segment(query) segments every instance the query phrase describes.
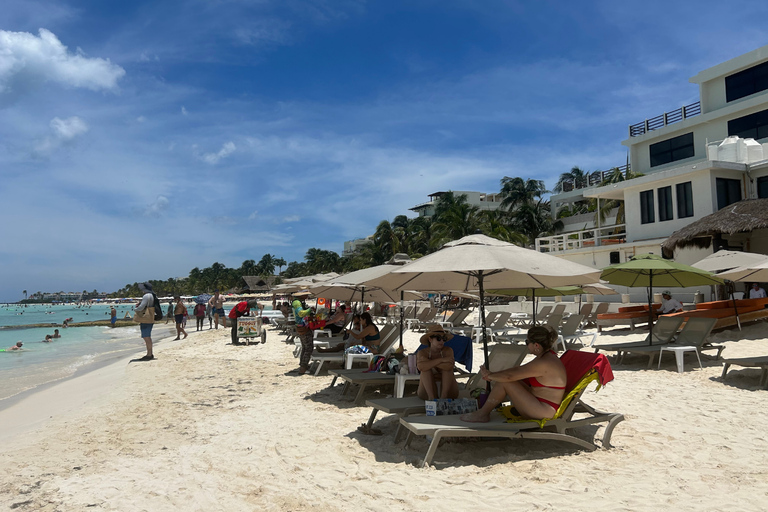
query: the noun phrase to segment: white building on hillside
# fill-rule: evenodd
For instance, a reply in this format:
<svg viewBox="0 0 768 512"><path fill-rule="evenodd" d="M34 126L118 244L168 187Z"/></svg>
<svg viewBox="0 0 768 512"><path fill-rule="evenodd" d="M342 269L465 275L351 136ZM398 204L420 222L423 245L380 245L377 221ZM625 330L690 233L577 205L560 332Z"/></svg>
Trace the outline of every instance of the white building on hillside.
<svg viewBox="0 0 768 512"><path fill-rule="evenodd" d="M486 193L470 191L448 191L436 192L428 195L430 200L408 209L417 213L419 217L430 217L434 215L434 210L437 200L443 195L449 192L453 192L454 196L466 195L468 205L476 206L483 210L496 210L501 206L502 199L499 193Z"/></svg>
<svg viewBox="0 0 768 512"><path fill-rule="evenodd" d="M742 199L768 197L768 45L703 71L689 80L699 86L700 101L629 126L629 138L621 143L630 148L629 166L633 172L645 176L601 187L593 183L552 196L552 205L592 199L599 201L624 200L626 224L616 224L615 215L596 227L594 213L565 219L565 231L555 236L536 239L536 250L552 253L570 260L599 268L626 261L636 254L651 252L661 255L660 244L676 230ZM731 249L768 253L768 235L761 230L731 238ZM712 253L714 248L682 250L675 253L676 261L691 264Z"/></svg>

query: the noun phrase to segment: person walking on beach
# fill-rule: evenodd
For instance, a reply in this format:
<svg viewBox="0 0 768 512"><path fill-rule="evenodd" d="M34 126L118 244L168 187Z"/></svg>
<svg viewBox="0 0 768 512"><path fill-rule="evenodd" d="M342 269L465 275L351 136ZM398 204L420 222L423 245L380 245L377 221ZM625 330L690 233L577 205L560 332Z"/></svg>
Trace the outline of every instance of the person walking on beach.
<svg viewBox="0 0 768 512"><path fill-rule="evenodd" d="M292 304L294 316L296 324L296 330L300 340L302 348L300 358L300 365L298 371L298 375L304 375L308 370L314 346L313 333L308 324L311 314L311 310L307 308L302 309L302 303L298 300L294 300Z"/></svg>
<svg viewBox="0 0 768 512"><path fill-rule="evenodd" d="M206 312L206 306L202 303L197 303L193 311L196 319L196 331L203 331L203 325Z"/></svg>
<svg viewBox="0 0 768 512"><path fill-rule="evenodd" d="M147 282L139 284L139 290L143 292L144 294L140 302L135 308L135 312L140 312L150 307L157 308L161 308L162 307L156 296L152 291L152 287L150 283ZM154 319L151 323L140 323L141 336L145 343L147 351L147 354L143 357L136 360L138 361L149 361L155 359L153 352L153 344L151 336L152 329L154 324Z"/></svg>
<svg viewBox="0 0 768 512"><path fill-rule="evenodd" d="M213 305L214 319L216 326L218 330L219 322L220 317L222 320L223 327L226 328L226 318L223 306L225 298L221 296L217 288L213 297L209 300L209 304Z"/></svg>
<svg viewBox="0 0 768 512"><path fill-rule="evenodd" d="M175 298L177 302L174 311L177 336L174 340L179 340L182 333L184 334L184 339L188 336L185 330L183 325L184 319L184 313L186 312L186 308L180 296L176 294Z"/></svg>
<svg viewBox="0 0 768 512"><path fill-rule="evenodd" d="M110 314L110 325L113 329L116 325L117 317L117 311L115 307L111 305Z"/></svg>
<svg viewBox="0 0 768 512"><path fill-rule="evenodd" d="M174 306L173 301L169 301L166 318L166 325L173 317Z"/></svg>
<svg viewBox="0 0 768 512"><path fill-rule="evenodd" d="M205 314L209 322L209 329L212 329L213 315L213 308L212 306L209 302L206 306L206 312Z"/></svg>

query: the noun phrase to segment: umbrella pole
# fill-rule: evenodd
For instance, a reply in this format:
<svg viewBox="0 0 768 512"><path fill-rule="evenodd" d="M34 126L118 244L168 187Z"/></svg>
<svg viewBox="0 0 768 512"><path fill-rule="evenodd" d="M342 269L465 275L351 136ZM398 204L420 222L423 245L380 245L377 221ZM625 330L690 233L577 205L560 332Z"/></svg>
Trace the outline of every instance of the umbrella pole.
<svg viewBox="0 0 768 512"><path fill-rule="evenodd" d="M649 278L648 302L649 310L649 345L653 345L653 310L652 306L653 288L652 279L653 281L653 271L650 271Z"/></svg>
<svg viewBox="0 0 768 512"><path fill-rule="evenodd" d="M400 295L400 324L399 329L400 327L399 340L399 352L403 352L403 336L404 314L404 292L405 291L401 290Z"/></svg>
<svg viewBox="0 0 768 512"><path fill-rule="evenodd" d="M484 298L483 277L483 273L481 270L478 275L480 310L480 320L482 331L482 335L484 355L484 365L487 370L489 366L487 341L486 324L485 317ZM486 391L490 394L490 382L487 382Z"/></svg>
<svg viewBox="0 0 768 512"><path fill-rule="evenodd" d="M532 288L532 295L533 315L533 326L536 326L536 319L537 305L536 301L535 288Z"/></svg>
<svg viewBox="0 0 768 512"><path fill-rule="evenodd" d="M742 328L740 323L740 319L734 295L734 286L732 282L731 282L728 287L730 292L732 302L739 330L743 329Z"/></svg>

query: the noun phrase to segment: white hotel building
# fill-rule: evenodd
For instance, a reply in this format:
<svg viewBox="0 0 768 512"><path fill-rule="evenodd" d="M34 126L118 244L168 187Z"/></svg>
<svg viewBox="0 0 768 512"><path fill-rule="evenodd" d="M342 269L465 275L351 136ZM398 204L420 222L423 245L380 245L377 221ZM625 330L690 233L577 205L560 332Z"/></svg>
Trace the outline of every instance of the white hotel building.
<svg viewBox="0 0 768 512"><path fill-rule="evenodd" d="M768 45L700 72L689 81L699 85L700 101L629 126L629 137L621 143L629 148L629 165L633 171L645 176L606 186L599 186L600 176L593 177L591 185L551 196L552 204L557 207L588 199L624 201L626 224L615 224L615 212L605 225L597 225L593 213L562 219L566 225L560 235L536 239L536 249L587 265L599 268L626 261L636 254L652 252L661 255L660 244L676 230L743 199L768 197ZM730 249L768 254L768 234L761 230L729 237ZM705 249L676 250L675 260L687 264L694 263L720 247Z"/></svg>

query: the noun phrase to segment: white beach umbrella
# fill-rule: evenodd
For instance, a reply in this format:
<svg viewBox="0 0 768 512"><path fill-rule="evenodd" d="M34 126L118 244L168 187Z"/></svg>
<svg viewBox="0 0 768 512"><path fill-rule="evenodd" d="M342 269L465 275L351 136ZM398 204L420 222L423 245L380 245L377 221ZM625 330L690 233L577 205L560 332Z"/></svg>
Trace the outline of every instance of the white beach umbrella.
<svg viewBox="0 0 768 512"><path fill-rule="evenodd" d="M753 263L725 272L718 274L718 277L736 282L748 282L752 281L757 282L764 282L768 281L768 256L765 256L762 261Z"/></svg>
<svg viewBox="0 0 768 512"><path fill-rule="evenodd" d="M712 272L718 275L723 272L728 271L742 267L748 267L754 264L768 261L768 256L763 254L734 251L720 250L691 265L693 267ZM724 276L727 280L736 281Z"/></svg>
<svg viewBox="0 0 768 512"><path fill-rule="evenodd" d="M575 263L547 254L524 248L482 235L472 235L448 243L441 249L369 282L368 284L396 289L421 290L437 290L478 291L480 299L480 317L483 324L483 338L486 368L488 363L487 338L485 331L484 290L488 288L500 289L509 288L551 288L561 286L591 284L599 281L600 270Z"/></svg>

